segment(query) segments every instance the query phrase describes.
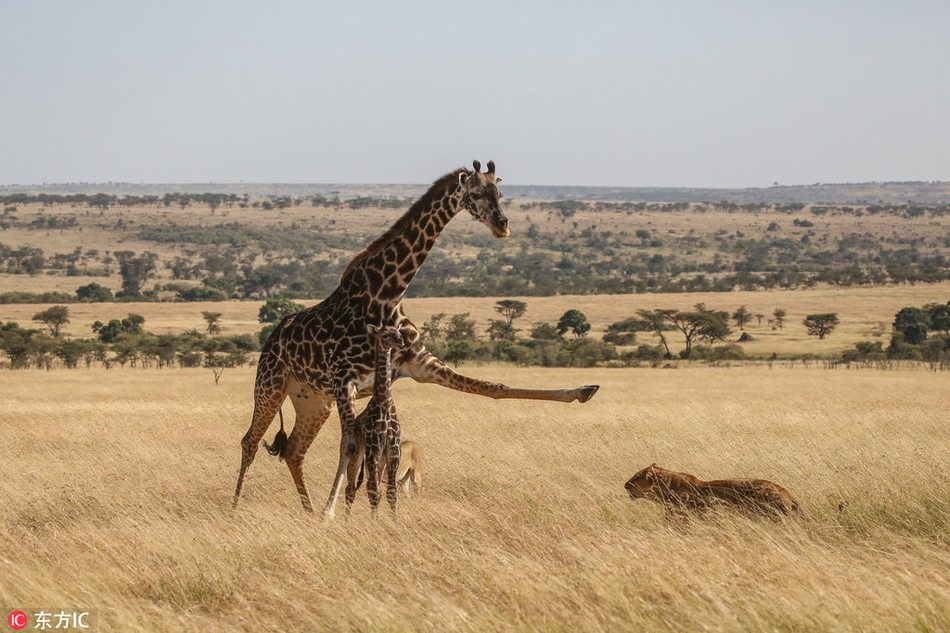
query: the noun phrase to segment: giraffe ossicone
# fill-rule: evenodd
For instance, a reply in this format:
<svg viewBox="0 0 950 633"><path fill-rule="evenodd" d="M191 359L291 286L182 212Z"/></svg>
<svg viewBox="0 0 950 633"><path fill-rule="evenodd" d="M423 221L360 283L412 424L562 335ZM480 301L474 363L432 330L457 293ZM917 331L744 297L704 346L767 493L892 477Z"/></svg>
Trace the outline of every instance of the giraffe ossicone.
<svg viewBox="0 0 950 633"><path fill-rule="evenodd" d="M461 375L426 349L415 326L403 313L403 295L449 221L465 209L497 238L509 236L508 219L503 212L494 161L489 161L486 173L475 160L472 171L461 167L439 178L386 233L377 238L352 260L343 273L338 287L320 303L284 318L271 333L260 354L254 390L254 411L249 429L241 440L242 460L232 505L237 505L247 471L268 428L286 398L290 398L297 415L293 429L278 452L288 466L304 509L314 511L301 468L306 452L336 404L342 428L338 466L334 486L323 512L332 517L341 479L358 446L353 431L355 399L370 394L374 380L375 347L368 332L368 324L397 323L408 345L393 353L391 379L405 377L495 399L505 398L587 402L600 387L593 385L564 389L536 389L514 388Z"/></svg>

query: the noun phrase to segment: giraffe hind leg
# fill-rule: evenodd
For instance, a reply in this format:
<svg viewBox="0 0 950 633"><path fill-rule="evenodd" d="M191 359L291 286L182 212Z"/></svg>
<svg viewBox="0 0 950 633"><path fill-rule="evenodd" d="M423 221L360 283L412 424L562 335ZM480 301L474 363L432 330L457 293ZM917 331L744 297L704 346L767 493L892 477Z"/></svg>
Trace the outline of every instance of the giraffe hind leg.
<svg viewBox="0 0 950 633"><path fill-rule="evenodd" d="M243 483L247 470L254 459L259 445L268 427L279 410L285 396L282 392L266 398L256 398L254 412L250 426L241 441L242 457L240 469L233 500L232 507L236 507L242 491Z"/></svg>
<svg viewBox="0 0 950 633"><path fill-rule="evenodd" d="M308 512L313 512L313 507L303 475L303 461L307 451L328 417L332 407L332 401L318 400L311 398L291 397L296 411L296 417L293 430L288 438L284 454L284 459L289 469L304 509Z"/></svg>
<svg viewBox="0 0 950 633"><path fill-rule="evenodd" d="M361 486L365 473L365 442L361 440L358 444L357 452L350 461L347 467L347 483L345 489L345 500L347 513L349 514L351 507L355 500L357 490Z"/></svg>

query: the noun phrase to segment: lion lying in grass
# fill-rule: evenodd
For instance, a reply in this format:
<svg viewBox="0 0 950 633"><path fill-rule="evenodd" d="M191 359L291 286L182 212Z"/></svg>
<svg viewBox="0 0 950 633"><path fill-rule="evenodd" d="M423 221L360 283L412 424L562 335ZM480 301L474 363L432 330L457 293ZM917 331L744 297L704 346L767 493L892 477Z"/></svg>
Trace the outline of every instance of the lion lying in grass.
<svg viewBox="0 0 950 633"><path fill-rule="evenodd" d="M668 517L682 517L691 512L702 514L713 507L728 507L776 517L787 516L793 513L804 516L798 503L788 490L770 481L754 479L733 479L704 481L692 475L663 469L654 463L637 473L626 482L625 488L632 499L647 498L664 504Z"/></svg>

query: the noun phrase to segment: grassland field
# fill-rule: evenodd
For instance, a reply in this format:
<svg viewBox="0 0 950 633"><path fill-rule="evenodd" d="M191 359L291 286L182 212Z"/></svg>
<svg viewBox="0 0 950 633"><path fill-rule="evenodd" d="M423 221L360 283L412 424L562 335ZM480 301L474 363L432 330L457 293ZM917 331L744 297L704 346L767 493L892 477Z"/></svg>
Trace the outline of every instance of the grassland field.
<svg viewBox="0 0 950 633"><path fill-rule="evenodd" d="M364 494L349 517L327 523L303 512L285 465L261 452L251 467L238 510L229 507L240 458L239 441L250 423L254 368L227 368L216 385L210 369L101 369L4 371L0 413L0 608L92 609L101 631L950 631L950 384L945 373L916 368L827 370L798 363L712 367L685 363L674 369L546 369L465 363L459 370L480 378L528 388L601 384L598 396L585 405L488 400L402 380L393 389L406 437L420 442L428 457L424 494L400 499L400 517L371 519ZM950 300L950 284L760 292L524 297L529 309L515 326L554 321L571 307L585 312L596 335L640 309L707 307L770 315L779 306L789 313L783 330L751 322L750 355L833 356L863 340L887 341L894 315L900 308ZM759 477L778 482L795 493L811 520L776 522L726 514L684 525L667 522L659 505L627 498L622 483L651 462L706 478ZM71 304L66 336L91 337L91 322L140 313L149 332L203 330L202 311L222 312L222 334L256 333L260 300L211 303ZM320 507L330 486L339 440L339 420L333 413L308 454L305 470L314 504ZM481 327L497 316L494 298L413 298L405 306L417 326L436 313L469 314ZM68 290L103 278L3 275L0 290ZM814 312L838 312L842 325L824 341L806 335L800 320ZM0 319L27 326L44 305L0 305ZM89 248L109 248L106 236L88 227ZM128 243L121 248L156 250L153 243ZM54 253L60 249L52 232L43 246Z"/></svg>
<svg viewBox="0 0 950 633"><path fill-rule="evenodd" d="M827 370L773 366L718 368L557 370L462 366L471 375L523 386L602 385L595 399L583 405L489 400L402 380L393 387L405 434L425 447L427 466L423 494L400 499L400 517L371 519L365 496L359 496L350 517L327 523L302 511L286 467L261 451L252 464L238 510L229 508L240 456L239 441L250 421L253 368L227 370L217 386L206 369L6 371L0 409L0 496L0 607L92 609L102 631L485 631L489 630L618 631L942 631L950 629L950 436L947 376L923 370ZM627 498L622 484L635 471L652 462L705 477L760 477L781 483L796 494L811 520L768 521L727 514L682 525L668 522L657 504ZM321 505L329 488L340 436L334 413L309 452L304 468L315 504Z"/></svg>

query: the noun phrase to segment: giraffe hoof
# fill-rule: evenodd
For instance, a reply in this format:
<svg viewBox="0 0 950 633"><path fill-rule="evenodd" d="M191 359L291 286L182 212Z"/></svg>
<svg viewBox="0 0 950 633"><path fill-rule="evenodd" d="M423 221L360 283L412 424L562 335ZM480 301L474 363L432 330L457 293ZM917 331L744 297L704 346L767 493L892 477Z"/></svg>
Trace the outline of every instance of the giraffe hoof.
<svg viewBox="0 0 950 633"><path fill-rule="evenodd" d="M588 401L596 394L599 389L599 385L587 385L582 387L580 397L578 398L581 403L584 403Z"/></svg>

